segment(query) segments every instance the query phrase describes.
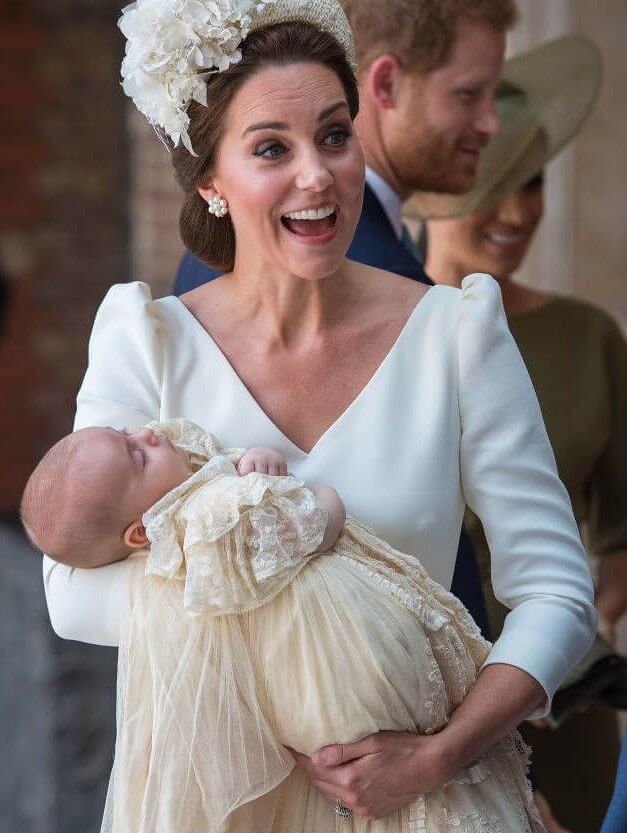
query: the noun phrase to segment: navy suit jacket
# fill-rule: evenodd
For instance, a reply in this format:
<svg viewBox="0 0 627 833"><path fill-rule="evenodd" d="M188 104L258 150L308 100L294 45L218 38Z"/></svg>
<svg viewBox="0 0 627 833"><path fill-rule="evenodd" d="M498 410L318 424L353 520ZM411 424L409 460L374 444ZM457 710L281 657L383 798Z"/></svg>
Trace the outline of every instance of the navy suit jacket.
<svg viewBox="0 0 627 833"><path fill-rule="evenodd" d="M389 220L373 191L366 185L362 212L347 257L352 260L383 269L432 286L432 282L426 275L422 265L397 237ZM451 590L467 607L486 638L491 638L478 567L474 551L466 533L462 530ZM219 272L211 269L187 251L179 268L174 287L174 294L178 296L197 287L218 276ZM421 415L416 415L418 423Z"/></svg>

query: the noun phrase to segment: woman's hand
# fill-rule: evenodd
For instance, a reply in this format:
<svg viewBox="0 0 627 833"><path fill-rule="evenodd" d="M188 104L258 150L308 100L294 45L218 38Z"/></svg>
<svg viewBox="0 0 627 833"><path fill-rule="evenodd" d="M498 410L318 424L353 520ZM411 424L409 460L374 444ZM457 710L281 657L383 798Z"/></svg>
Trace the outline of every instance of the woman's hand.
<svg viewBox="0 0 627 833"><path fill-rule="evenodd" d="M438 735L422 736L406 732L382 731L350 744L336 744L324 747L310 757L289 749L296 762L307 774L312 785L331 800L339 799L340 803L358 815L376 819L389 815L407 804L418 795L430 791L449 780L454 773L448 772L441 752Z"/></svg>
<svg viewBox="0 0 627 833"><path fill-rule="evenodd" d="M278 476L284 476L288 474L287 462L283 456L278 452L272 449L264 447L254 447L247 450L240 460L236 468L239 475L244 476L252 472Z"/></svg>
<svg viewBox="0 0 627 833"><path fill-rule="evenodd" d="M373 818L380 818L407 804L415 797L451 780L460 770L472 763L542 704L546 694L538 682L527 673L513 666L497 663L484 668L464 700L453 713L447 726L435 735L421 736L405 732L380 732L351 744L337 744L321 748L311 758L289 749L297 763L308 775L313 786L330 799L337 799L356 814Z"/></svg>

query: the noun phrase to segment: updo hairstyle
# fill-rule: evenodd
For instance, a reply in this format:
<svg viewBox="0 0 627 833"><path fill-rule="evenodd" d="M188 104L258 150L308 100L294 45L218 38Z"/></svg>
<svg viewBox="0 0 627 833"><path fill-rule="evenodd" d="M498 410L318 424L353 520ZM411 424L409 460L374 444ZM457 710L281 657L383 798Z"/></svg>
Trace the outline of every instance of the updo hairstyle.
<svg viewBox="0 0 627 833"><path fill-rule="evenodd" d="M235 255L235 233L230 216L218 218L208 213L206 201L197 193L197 187L215 163L228 108L236 93L245 81L266 67L286 65L297 62L321 64L333 70L339 79L346 95L351 118L355 118L359 105L357 81L341 47L333 37L309 24L297 22L276 24L256 30L249 34L242 45L242 59L227 70L211 75L207 82L207 107L192 100L187 111L190 118L188 133L197 156L190 154L182 144L171 150L171 158L177 180L185 194L179 222L180 233L185 246L198 258L209 266L224 273L233 270Z"/></svg>

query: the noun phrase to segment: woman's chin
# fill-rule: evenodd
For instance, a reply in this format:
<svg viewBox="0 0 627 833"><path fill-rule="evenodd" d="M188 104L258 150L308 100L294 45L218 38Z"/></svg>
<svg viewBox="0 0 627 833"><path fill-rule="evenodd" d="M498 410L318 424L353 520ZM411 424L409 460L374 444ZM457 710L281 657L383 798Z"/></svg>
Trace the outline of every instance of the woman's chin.
<svg viewBox="0 0 627 833"><path fill-rule="evenodd" d="M319 281L334 275L340 267L345 257L343 250L340 254L336 253L312 253L308 257L290 258L286 262L287 270L292 274L304 280L313 281Z"/></svg>
<svg viewBox="0 0 627 833"><path fill-rule="evenodd" d="M325 278L337 271L344 259L352 238L348 239L346 229L339 226L329 234L306 238L284 229L281 237L282 247L285 257L285 264L290 272L303 278L313 280Z"/></svg>

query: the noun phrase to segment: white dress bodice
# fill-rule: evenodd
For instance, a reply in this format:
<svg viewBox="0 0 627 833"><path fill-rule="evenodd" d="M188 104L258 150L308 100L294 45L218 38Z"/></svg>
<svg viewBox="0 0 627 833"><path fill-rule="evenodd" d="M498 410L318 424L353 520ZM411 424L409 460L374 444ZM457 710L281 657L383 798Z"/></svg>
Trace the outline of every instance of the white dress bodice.
<svg viewBox="0 0 627 833"><path fill-rule="evenodd" d="M207 332L176 297L152 300L148 286L137 283L113 286L98 310L90 342L88 369L77 400L76 428L94 425L134 428L154 419L188 418L213 434L224 447L268 445L285 454L291 473L307 481L332 484L343 498L348 512L398 549L418 556L431 577L450 588L464 508L467 503L482 520L491 549L493 582L497 596L513 610L487 662L506 662L530 672L550 695L589 645L595 624L592 583L566 491L559 480L533 388L506 324L498 286L488 275L466 277L461 290L439 285L432 288L420 300L385 359L360 393L306 454L288 439L265 414ZM45 560L44 571L52 623L62 635L104 644L117 644L119 603L128 584L123 563L87 573Z"/></svg>
<svg viewBox="0 0 627 833"><path fill-rule="evenodd" d="M166 420L183 414L214 434L226 446L270 446L286 456L290 472L308 482L332 484L343 497L348 513L367 524L400 551L421 555L433 579L450 588L464 506L460 477L459 450L449 439L460 435L460 417L456 397L450 395L450 385L442 383L455 367L455 322L437 296L450 292L442 286L428 292L417 305L395 343L366 386L307 454L300 449L273 423L251 395L216 344L178 298L169 297L156 302L162 324L172 336L163 340L163 381L159 419ZM190 356L194 357L194 371L189 370ZM425 338L432 344L429 350L423 348ZM76 423L86 424L79 411Z"/></svg>

